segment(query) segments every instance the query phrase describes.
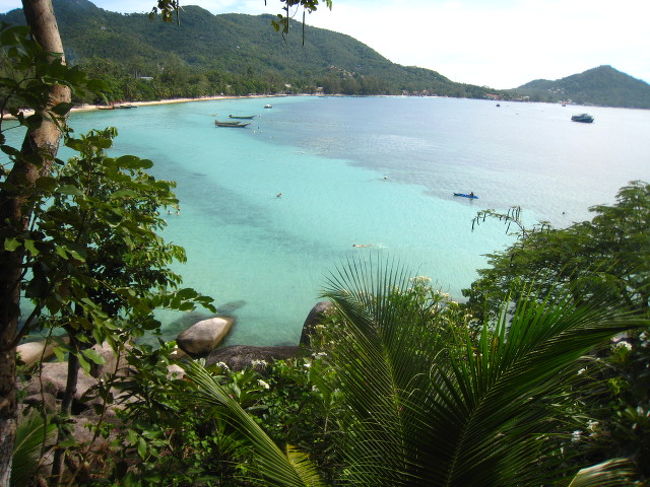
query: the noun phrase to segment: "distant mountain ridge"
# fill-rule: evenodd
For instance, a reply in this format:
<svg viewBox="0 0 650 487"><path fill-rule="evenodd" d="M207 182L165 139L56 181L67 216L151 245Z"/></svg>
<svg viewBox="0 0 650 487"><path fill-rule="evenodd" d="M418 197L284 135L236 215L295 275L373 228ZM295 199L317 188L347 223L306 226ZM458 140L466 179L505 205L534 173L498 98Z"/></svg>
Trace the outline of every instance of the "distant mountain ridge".
<svg viewBox="0 0 650 487"><path fill-rule="evenodd" d="M173 58L190 66L221 70L234 73L274 76L289 84L298 79L321 81L325 78L370 78L380 82L378 87L392 92L415 91L454 96L484 97L488 88L454 82L434 71L422 68L401 66L388 60L369 47L347 35L305 25L304 47L300 23L291 20L289 35L284 38L271 28L272 15L221 14L214 15L198 6L186 6L182 8L180 26L149 19L146 14L122 14L103 10L87 0L54 0L53 3L67 57L72 62L79 62L94 57L109 59L120 63L139 62L156 63L163 59ZM24 23L22 11L18 9L0 16L0 19L13 23Z"/></svg>
<svg viewBox="0 0 650 487"><path fill-rule="evenodd" d="M532 81L521 86L515 90L517 94L530 96L531 98L549 102L568 101L578 104L634 108L650 108L650 85L643 81L632 77L615 69L608 65L604 65L554 81L541 79Z"/></svg>

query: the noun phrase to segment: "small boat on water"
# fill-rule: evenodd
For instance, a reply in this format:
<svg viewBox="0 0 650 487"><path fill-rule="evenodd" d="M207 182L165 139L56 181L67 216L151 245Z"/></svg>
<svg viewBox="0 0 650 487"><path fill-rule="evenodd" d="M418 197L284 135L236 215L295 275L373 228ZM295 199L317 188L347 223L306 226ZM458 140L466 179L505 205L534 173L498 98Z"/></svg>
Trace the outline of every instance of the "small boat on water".
<svg viewBox="0 0 650 487"><path fill-rule="evenodd" d="M588 123L592 123L595 119L590 115L586 113L584 113L577 115L572 115L571 120L575 122Z"/></svg>
<svg viewBox="0 0 650 487"><path fill-rule="evenodd" d="M272 105L271 104L267 104L263 107L266 109L271 109L272 107Z"/></svg>
<svg viewBox="0 0 650 487"><path fill-rule="evenodd" d="M249 123L243 123L238 121L226 122L222 122L215 120L215 126L220 127L225 127L242 128L246 127L251 124Z"/></svg>
<svg viewBox="0 0 650 487"><path fill-rule="evenodd" d="M453 193L454 196L459 197L463 197L471 199L478 199L480 198L472 193L467 194L463 193Z"/></svg>
<svg viewBox="0 0 650 487"><path fill-rule="evenodd" d="M118 105L114 107L117 109L131 109L138 108L137 105L134 105L129 104L125 105Z"/></svg>
<svg viewBox="0 0 650 487"><path fill-rule="evenodd" d="M254 115L248 116L238 115L234 115L230 114L229 117L231 119L238 119L251 120L256 116Z"/></svg>

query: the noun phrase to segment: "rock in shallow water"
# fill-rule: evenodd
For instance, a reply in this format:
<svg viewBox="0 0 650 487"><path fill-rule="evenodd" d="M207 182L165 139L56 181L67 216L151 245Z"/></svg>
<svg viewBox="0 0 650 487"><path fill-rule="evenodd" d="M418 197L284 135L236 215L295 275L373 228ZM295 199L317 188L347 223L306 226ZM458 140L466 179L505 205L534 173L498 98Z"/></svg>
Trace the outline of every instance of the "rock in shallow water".
<svg viewBox="0 0 650 487"><path fill-rule="evenodd" d="M176 341L179 347L188 354L194 356L201 356L209 353L223 340L230 330L234 322L234 318L224 317L216 317L200 321L178 335Z"/></svg>

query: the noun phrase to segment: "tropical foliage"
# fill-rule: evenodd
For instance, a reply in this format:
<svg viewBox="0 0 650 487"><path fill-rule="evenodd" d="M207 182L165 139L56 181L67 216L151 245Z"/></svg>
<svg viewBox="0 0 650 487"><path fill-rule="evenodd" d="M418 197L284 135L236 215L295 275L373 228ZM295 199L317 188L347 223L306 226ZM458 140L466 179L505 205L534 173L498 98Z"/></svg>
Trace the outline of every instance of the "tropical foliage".
<svg viewBox="0 0 650 487"><path fill-rule="evenodd" d="M34 305L29 318L41 326L59 327L66 331L69 343L58 342L58 354L68 353L68 383L61 407L59 443L67 438L72 401L79 367L90 373L92 364L102 364L103 360L90 346L106 343L118 353L123 352L125 345L146 332L155 332L161 324L154 318L153 311L161 307L191 311L198 303L211 309L210 298L203 297L191 289L177 289L181 279L166 267L174 260L185 259L182 248L164 242L156 233L166 224L160 215L163 205L176 203L168 182L158 181L143 171L152 163L132 156L108 158L103 151L111 145L114 128L67 140L67 145L80 150L80 157L74 158L46 178L49 191L43 191L42 206L35 208L34 225L27 234L5 239L5 248L27 249L24 265L32 270L25 284L26 296Z"/></svg>
<svg viewBox="0 0 650 487"><path fill-rule="evenodd" d="M521 281L531 284L542 296L558 288L570 289L576 302L586 301L595 293L604 293L646 314L650 303L650 234L647 230L650 226L650 184L640 181L635 181L619 190L615 205L598 205L590 209L595 215L591 221L580 222L563 229L553 229L546 226L531 232L523 232L520 239L511 247L503 252L488 255L488 268L479 270L479 277L464 294L468 299L473 312L479 313L486 309L494 311L514 281Z"/></svg>
<svg viewBox="0 0 650 487"><path fill-rule="evenodd" d="M198 371L195 383L188 382L173 356L173 343L166 343L155 349L145 345L133 347L128 358L134 373L119 380L116 384L122 392L119 396L126 402L118 411L123 427L110 433L114 439L111 452L97 468L95 475L120 485L247 485L260 479L259 469L265 462L254 454L256 447L269 447L272 451L266 462L281 459L289 464L282 465L280 477L303 476L305 468L313 474L314 469L305 452L318 462L319 477L331 478L339 466L335 440L341 436L330 413L336 406L336 398L326 397L313 386L315 374L328 375L324 369L314 368L310 359L271 363L256 363L253 367L240 371L232 371L223 362L204 369L199 364L188 363L183 366ZM209 392L216 390L219 398L235 410L234 416L226 414ZM258 443L249 440L262 431L261 427L269 434Z"/></svg>
<svg viewBox="0 0 650 487"><path fill-rule="evenodd" d="M0 24L0 55L5 72L0 79L0 149L2 153L0 164L0 303L0 392L3 399L0 403L0 485L8 485L11 469L11 456L16 428L16 405L15 348L23 336L33 328L35 320L39 318L42 306L36 305L19 325L21 292L27 281L35 284L28 292L38 294L37 283L42 283L44 274L51 270L44 266L28 266L23 264L28 255L37 256L40 250L35 243L42 237L35 230L33 217L35 208L42 204L45 193L52 191L52 185L38 185L38 178L47 175L51 167L59 160L55 159L61 134L65 126L65 115L71 107L70 93L94 89L99 85L89 79L79 69L66 67L54 48L45 51L32 37L28 29ZM24 144L19 148L5 142L8 130L26 131ZM5 117L8 111L17 120L8 123ZM23 113L18 107L29 107L33 113ZM52 46L56 44L57 36L50 36L49 40Z"/></svg>
<svg viewBox="0 0 650 487"><path fill-rule="evenodd" d="M105 151L111 147L116 130L92 131L75 139L67 128L64 116L72 104L62 103L43 115L38 111L47 106L50 87L56 83L87 90L102 86L90 80L77 68L68 68L42 50L29 36L27 28L3 26L0 35L3 56L11 60L12 76L0 80L2 107L9 107L18 123L0 120L1 148L5 158L0 175L0 195L6 208L13 197L24 207L21 221L3 220L1 229L3 272L8 272L9 262L18 264L18 272L11 283L12 289L22 290L22 304L27 310L18 330L12 335L7 321L2 322L3 350L13 349L22 337L38 329L61 328L67 332L68 343L60 342L55 349L59 357L68 354L67 383L56 424L59 428L53 471L54 476L61 474L71 424L69 420L80 367L87 372L104 361L91 346L104 343L117 352L146 331L155 332L160 325L152 313L159 307L186 310L202 305L214 311L210 300L191 289L179 289L180 277L169 269L170 262L185 259L183 248L164 242L158 234L166 224L160 212L167 206L177 204L170 182L157 180L145 172L153 163L134 156L108 157ZM4 142L4 132L21 128L36 129L46 120L56 122L67 146L79 154L66 162L56 159L47 166L36 158ZM35 164L38 178L29 179L19 175L21 164ZM31 106L37 113L26 116L15 107ZM9 302L12 292L3 287L3 303ZM11 388L14 378L6 377L3 387Z"/></svg>
<svg viewBox="0 0 650 487"><path fill-rule="evenodd" d="M222 363L206 369L197 361L184 363L187 379L169 377L171 343L156 349L136 346L129 360L138 372L122 380L122 389L132 394L121 413L122 423L101 477L112 485L333 485L566 485L630 485L633 473L627 460L614 459L590 467L576 438L579 428L587 432L593 421L584 410L579 389L589 362L585 354L622 330L641 326L646 322L604 300L575 306L570 296L541 303L528 292L520 295L515 308L482 325L477 335L469 325L473 318L458 304L431 288L423 277L412 278L398 267L353 263L332 277L327 293L337 308L314 332L312 357L286 363L264 364L242 371L231 371Z"/></svg>
<svg viewBox="0 0 650 487"><path fill-rule="evenodd" d="M613 302L623 303L643 316L649 317L650 264L650 184L635 180L619 191L614 205L599 205L592 208L594 219L574 224L566 229L553 229L547 226L520 233L521 238L506 251L487 256L490 267L479 271L479 277L464 294L469 298L468 305L474 314L492 316L498 312L498 306L513 285L524 283L539 291L539 296L560 291L569 293L576 304L590 302L594 296L606 296ZM650 478L650 443L650 375L648 369L650 347L647 330L622 336L585 362L581 371L584 387L578 396L591 420L588 427L578 428L572 446L587 462L600 462L612 456L622 456L632 459L641 478ZM506 221L520 221L517 212L499 216Z"/></svg>
<svg viewBox="0 0 650 487"><path fill-rule="evenodd" d="M571 437L571 431L586 418L576 415L578 405L574 394L583 355L619 332L642 325L643 321L603 299L575 306L570 298L540 302L524 291L511 313L501 313L496 321L485 321L476 337L467 325L471 318L458 306L397 267L354 263L331 278L327 296L335 303L337 311L322 331L311 366L332 371L332 376L313 385L326 396L336 392L337 404L331 419L342 434L337 446L341 467L336 473L336 481L356 485L499 485L577 485L595 477L604 485L627 484L627 475L618 461L580 472L570 462L573 452L558 450L557 437ZM218 377L210 376L199 364L191 363L186 369L195 386L193 397L207 405L220 406L212 412L226 418L251 444L264 485L308 485L321 481L310 475L307 480L291 470L291 461L244 413ZM615 475L606 471L614 465L620 468Z"/></svg>
<svg viewBox="0 0 650 487"><path fill-rule="evenodd" d="M432 289L425 278L413 276L396 264L351 262L330 277L325 295L336 308L311 338L311 358L231 372L223 363L207 369L197 362L182 362L185 372L177 371L172 344L124 346L129 341L158 328L153 309L163 306L187 311L200 304L211 309L210 300L191 289L179 289L180 279L167 266L185 257L181 248L165 243L157 234L164 226L164 207L177 204L171 182L157 180L146 173L152 163L134 156L108 157L115 131L107 128L74 138L64 123L70 104L57 105L44 115L23 116L18 106L47 107L50 86L65 83L83 97L101 87L76 68L67 68L31 41L23 28L1 28L4 58L11 60L11 75L0 79L2 101L18 118L12 127L0 118L0 134L15 127L37 128L46 118L59 124L67 145L79 155L40 172L37 183L23 187L8 179L13 166L27 157L17 148L3 143L2 194L19 191L27 211L26 225L2 225L3 256L20 262L19 288L32 307L13 343L37 326L65 328L70 341L57 349L68 354L68 386L54 422L45 415L22 423L15 451L16 461L25 461L14 483L26 482L35 468L34 451L56 452L50 484L105 485L272 485L315 486L332 484L457 486L626 485L648 474L648 348L648 235L650 187L638 181L620 191L616 205L595 207L596 218L563 230L546 229L528 233L509 251L491 256L492 269L484 271L470 292L470 304L464 307ZM127 357L130 373L105 377L76 407L82 410L90 397L99 420L92 426L93 440L103 436L110 445L100 454L78 443L70 431L75 378L80 367L87 371L104 360L89 346L104 342ZM55 424L59 432L55 445L38 440L48 436Z"/></svg>

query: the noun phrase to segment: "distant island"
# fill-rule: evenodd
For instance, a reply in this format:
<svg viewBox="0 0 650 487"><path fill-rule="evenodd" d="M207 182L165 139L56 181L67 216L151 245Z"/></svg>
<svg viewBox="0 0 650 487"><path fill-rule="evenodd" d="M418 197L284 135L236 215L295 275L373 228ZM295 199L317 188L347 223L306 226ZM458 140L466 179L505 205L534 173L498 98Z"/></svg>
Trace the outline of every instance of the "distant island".
<svg viewBox="0 0 650 487"><path fill-rule="evenodd" d="M577 104L643 108L650 108L650 85L606 66L555 81L537 80L511 90L498 90L487 87L455 82L432 70L393 63L369 47L347 35L305 25L303 39L301 23L291 21L289 34L283 37L271 28L272 15L214 14L197 6L183 6L179 25L150 20L146 14L120 14L99 8L87 0L53 0L68 62L82 66L92 76L109 81L108 99L112 102L229 95L293 93L366 95L389 94L393 95L442 96L502 100L568 102ZM17 9L0 16L0 22L24 23L22 11ZM78 99L77 102L98 103L102 100Z"/></svg>

